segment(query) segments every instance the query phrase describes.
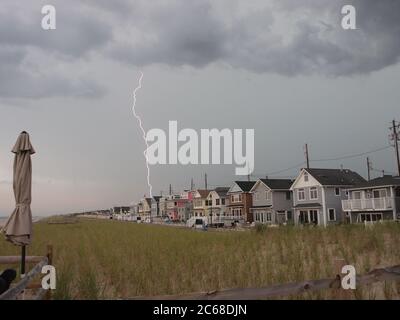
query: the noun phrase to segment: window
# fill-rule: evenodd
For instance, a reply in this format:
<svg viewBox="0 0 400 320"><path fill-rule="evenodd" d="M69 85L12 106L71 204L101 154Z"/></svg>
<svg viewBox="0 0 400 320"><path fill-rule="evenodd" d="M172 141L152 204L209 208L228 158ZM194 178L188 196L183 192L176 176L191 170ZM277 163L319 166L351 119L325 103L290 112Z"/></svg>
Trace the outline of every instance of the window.
<svg viewBox="0 0 400 320"><path fill-rule="evenodd" d="M373 193L373 197L376 198L382 198L386 197L386 189L381 189L377 190L374 190Z"/></svg>
<svg viewBox="0 0 400 320"><path fill-rule="evenodd" d="M232 209L232 215L235 216L241 216L242 212L242 209Z"/></svg>
<svg viewBox="0 0 400 320"><path fill-rule="evenodd" d="M353 194L353 199L359 200L360 198L361 200L361 192L359 191L354 191Z"/></svg>
<svg viewBox="0 0 400 320"><path fill-rule="evenodd" d="M258 194L256 191L254 194L254 200L256 200L257 202L258 198Z"/></svg>
<svg viewBox="0 0 400 320"><path fill-rule="evenodd" d="M235 203L236 202L240 202L242 201L242 197L241 194L235 194L231 196L231 202Z"/></svg>
<svg viewBox="0 0 400 320"><path fill-rule="evenodd" d="M216 205L220 205L220 199L216 199Z"/></svg>
<svg viewBox="0 0 400 320"><path fill-rule="evenodd" d="M336 221L336 214L335 209L331 208L329 210L328 208L329 217L329 221Z"/></svg>
<svg viewBox="0 0 400 320"><path fill-rule="evenodd" d="M225 205L225 198L222 198L221 201L222 205Z"/></svg>
<svg viewBox="0 0 400 320"><path fill-rule="evenodd" d="M335 194L336 196L340 196L340 188L335 188Z"/></svg>
<svg viewBox="0 0 400 320"><path fill-rule="evenodd" d="M311 187L310 190L310 199L314 199L312 200L318 199L318 192L317 187Z"/></svg>
<svg viewBox="0 0 400 320"><path fill-rule="evenodd" d="M266 212L265 219L266 217L266 221L271 222L272 220L272 216L271 212Z"/></svg>
<svg viewBox="0 0 400 320"><path fill-rule="evenodd" d="M304 181L307 182L309 181L308 177L308 173L306 171L304 174Z"/></svg>
<svg viewBox="0 0 400 320"><path fill-rule="evenodd" d="M304 189L298 189L298 200L301 201L305 200L305 193Z"/></svg>
<svg viewBox="0 0 400 320"><path fill-rule="evenodd" d="M266 191L266 200L271 200L271 191Z"/></svg>
<svg viewBox="0 0 400 320"><path fill-rule="evenodd" d="M311 210L309 211L310 217L310 222L311 222L317 225L318 223L318 210Z"/></svg>
<svg viewBox="0 0 400 320"><path fill-rule="evenodd" d="M302 224L307 223L309 222L308 217L308 212L306 211L300 211L299 214L299 222Z"/></svg>
<svg viewBox="0 0 400 320"><path fill-rule="evenodd" d="M286 200L291 200L291 193L292 192L288 191L286 193Z"/></svg>

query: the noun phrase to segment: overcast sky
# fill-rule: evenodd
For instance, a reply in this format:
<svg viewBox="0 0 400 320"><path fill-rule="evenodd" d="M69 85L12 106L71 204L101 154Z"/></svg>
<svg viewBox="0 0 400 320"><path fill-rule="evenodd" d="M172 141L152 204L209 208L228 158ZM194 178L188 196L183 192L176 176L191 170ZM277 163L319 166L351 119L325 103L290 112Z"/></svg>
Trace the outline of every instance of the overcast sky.
<svg viewBox="0 0 400 320"><path fill-rule="evenodd" d="M144 72L143 87L138 93L137 111L143 119L145 129L168 127L168 120L178 120L178 128L255 128L255 175L267 175L299 164L304 161L303 144L309 143L311 159L335 158L388 146L388 128L393 117L400 120L399 103L400 64L400 0L333 1L329 0L267 0L259 1L215 0L125 1L121 0L71 1L25 1L3 0L0 7L0 215L8 215L14 207L12 188L12 155L10 151L20 131L27 130L37 152L33 157L33 214L38 215L71 212L128 204L148 193L143 152L145 146L136 120L132 114L133 91L136 86L140 71ZM197 186L204 187L203 174L207 171L209 185L226 185L235 179L233 166L218 165L206 166L159 165L151 167L151 180L155 193L168 191L169 182L175 191L189 187L192 176ZM369 155L375 169L396 172L394 149L390 148ZM366 175L365 157L312 163L311 166L338 168L342 165ZM41 7L50 3L56 7L57 30L45 31L41 28ZM341 26L343 4L353 4L357 11L357 30L344 30ZM277 173L277 176L295 176L299 168Z"/></svg>

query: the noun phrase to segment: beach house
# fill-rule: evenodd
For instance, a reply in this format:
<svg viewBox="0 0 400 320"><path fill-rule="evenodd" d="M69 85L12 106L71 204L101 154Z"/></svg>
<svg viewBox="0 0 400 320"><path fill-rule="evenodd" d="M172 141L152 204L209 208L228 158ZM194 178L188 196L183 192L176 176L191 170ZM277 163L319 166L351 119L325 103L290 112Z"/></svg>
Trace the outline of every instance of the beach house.
<svg viewBox="0 0 400 320"><path fill-rule="evenodd" d="M292 193L290 190L291 185L293 184L293 180L289 179L267 179L259 179L254 185L250 191L252 195L252 204L251 211L253 215L254 222L265 224L284 224L292 221Z"/></svg>
<svg viewBox="0 0 400 320"><path fill-rule="evenodd" d="M193 192L193 211L192 216L197 217L205 217L206 215L206 201L210 190L200 189L198 189Z"/></svg>
<svg viewBox="0 0 400 320"><path fill-rule="evenodd" d="M332 224L336 224L344 221L344 214L342 208L342 200L346 200L347 196L347 189L351 188L360 183L364 183L365 179L355 172L348 169L329 169L304 168L300 172L290 189L293 193L293 202L294 220L295 224L310 224L326 226Z"/></svg>
<svg viewBox="0 0 400 320"><path fill-rule="evenodd" d="M387 220L400 220L400 177L388 175L383 175L385 176L368 181L356 185L352 188L347 189L348 193L348 199L342 201L342 208L346 215L347 221L351 223L358 222L373 222Z"/></svg>
<svg viewBox="0 0 400 320"><path fill-rule="evenodd" d="M235 181L230 188L227 193L229 197L229 204L227 205L229 212L230 217L238 221L243 222L253 222L253 216L250 210L252 206L252 195L250 192L256 181Z"/></svg>
<svg viewBox="0 0 400 320"><path fill-rule="evenodd" d="M208 220L208 224L216 223L219 222L223 222L228 219L227 204L229 200L227 193L229 191L229 187L217 187L209 192L205 202L206 206L206 215Z"/></svg>

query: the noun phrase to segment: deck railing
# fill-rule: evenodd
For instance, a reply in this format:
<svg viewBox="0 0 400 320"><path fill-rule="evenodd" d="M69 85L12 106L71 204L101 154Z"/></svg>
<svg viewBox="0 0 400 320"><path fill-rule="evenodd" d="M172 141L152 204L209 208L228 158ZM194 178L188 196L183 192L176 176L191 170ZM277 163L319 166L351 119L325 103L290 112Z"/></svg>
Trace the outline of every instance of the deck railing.
<svg viewBox="0 0 400 320"><path fill-rule="evenodd" d="M380 198L358 199L342 200L342 205L343 211L353 211L372 210L370 211L377 210L389 210L393 208L393 202L394 198L392 197L384 197Z"/></svg>

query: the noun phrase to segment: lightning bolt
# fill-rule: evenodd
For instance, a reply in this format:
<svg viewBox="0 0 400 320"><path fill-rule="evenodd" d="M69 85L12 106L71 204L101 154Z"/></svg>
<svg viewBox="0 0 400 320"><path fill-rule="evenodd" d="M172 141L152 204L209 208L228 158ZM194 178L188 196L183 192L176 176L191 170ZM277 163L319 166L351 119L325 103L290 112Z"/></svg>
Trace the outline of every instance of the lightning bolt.
<svg viewBox="0 0 400 320"><path fill-rule="evenodd" d="M146 161L147 175L147 185L148 183L150 197L152 197L152 186L150 182L150 169L148 161L147 152L147 151L149 147L148 143L146 139L146 133L143 127L141 117L136 113L136 109L137 93L142 87L143 72L140 72L140 76L138 80L138 86L134 89L133 94L133 104L132 108L133 114L138 121L142 134L142 136L146 146L146 148L143 153Z"/></svg>

